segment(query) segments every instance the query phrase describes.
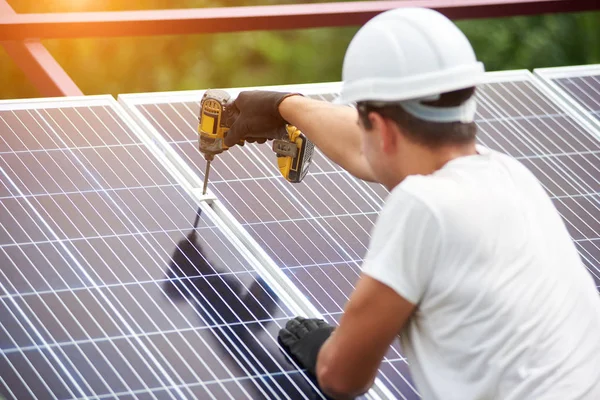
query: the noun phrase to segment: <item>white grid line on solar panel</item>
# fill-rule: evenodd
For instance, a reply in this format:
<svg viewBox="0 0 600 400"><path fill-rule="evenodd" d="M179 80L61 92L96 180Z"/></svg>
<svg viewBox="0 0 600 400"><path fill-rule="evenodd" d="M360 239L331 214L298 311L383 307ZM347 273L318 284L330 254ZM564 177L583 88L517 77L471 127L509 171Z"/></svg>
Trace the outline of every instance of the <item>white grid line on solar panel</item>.
<svg viewBox="0 0 600 400"><path fill-rule="evenodd" d="M394 359L389 359L381 364L380 368L382 376L388 376L394 374L398 375L402 377L410 376L410 368L405 359L396 360ZM419 398L418 390L412 381L406 380L403 382L401 387L395 382L388 381L390 389L400 398L405 399L412 399Z"/></svg>
<svg viewBox="0 0 600 400"><path fill-rule="evenodd" d="M252 295L257 296L267 302L269 294L260 283L251 285L237 285L229 279L229 286L223 289L223 297L228 298L233 297L229 292L239 293L247 303L247 309L231 300L231 307L236 309L236 313L241 316L238 320L231 320L228 314L223 317L228 319L224 322L216 321L205 327L212 328L224 325L238 325L282 318L287 318L280 309L275 310L276 305L274 302L264 305L257 303L257 299L252 300ZM71 317L75 314L82 315L81 311L85 308L89 310L97 307L96 299L91 297L90 289L100 290L96 288L79 288L79 290L43 293L35 292L24 295L13 295L2 298L28 304L35 315L35 309L43 307L50 303L60 302L69 315L58 314L50 316L42 315L42 319L51 317L64 326L72 323ZM136 307L141 308L142 300L129 306L130 319L139 326L142 332L147 333L164 332L179 328L184 329L190 327L189 321L190 315L195 318L195 312L178 315L171 315L167 320L164 313L151 319L140 309L140 315L130 311ZM147 300L148 295L144 296L143 290L152 291L154 282L126 288L115 286L101 290L113 298L129 300L127 296L131 293L138 294L139 299ZM164 289L176 300L179 296L186 293L173 293L176 288L199 287L208 285L201 275L184 281L171 281L165 282ZM94 337L108 339L124 334L118 331L119 324L107 325L107 330L99 333L95 332ZM53 337L60 341L59 336L64 335L60 330L55 329L58 325L50 320L47 324L43 324L49 331L53 329L57 333ZM67 331L73 336L68 339L84 339L78 330ZM81 318L82 323L95 329L92 319ZM156 305L168 310L171 304L160 301ZM242 281L253 281L254 275L246 275ZM185 302L182 307L184 311L188 311ZM208 297L212 296L211 292L207 292ZM60 307L57 311L64 311ZM217 306L221 303L214 302ZM212 283L217 279L211 279ZM82 328L81 332L87 331ZM95 316L90 314L90 318ZM197 324L192 325L197 328ZM83 307L87 305L92 307Z"/></svg>
<svg viewBox="0 0 600 400"><path fill-rule="evenodd" d="M88 150L96 148L101 149L105 149L112 148L117 149L129 147L135 148L138 147L143 147L143 143L131 143L129 144L117 144L101 145L81 146L61 148L41 149L26 150L26 149L13 151L7 150L0 151L0 155L5 154L21 154L19 153L34 154L40 152L49 153L65 151L84 150ZM1 121L6 125L6 121Z"/></svg>
<svg viewBox="0 0 600 400"><path fill-rule="evenodd" d="M224 379L217 381L208 381L201 383L182 384L174 387L165 386L158 389L146 390L123 391L114 393L117 399L123 397L129 399L132 395L136 398L141 395L148 394L157 395L155 394L167 393L171 390L184 388L189 389L192 394L194 399L202 399L210 396L219 399L225 396L237 399L239 394L236 394L235 389L239 389L240 385L245 386L243 395L255 385L254 380L263 378L263 375L257 375L248 377L233 379ZM287 371L283 372L270 374L269 376L276 379L282 377L287 377L299 374L297 371ZM100 395L93 398L100 399L113 398L113 395ZM219 389L211 386L218 385L225 390L218 391ZM236 386L225 389L230 383ZM90 397L80 397L75 400L87 399Z"/></svg>
<svg viewBox="0 0 600 400"><path fill-rule="evenodd" d="M18 277L15 275L25 271L23 274L30 277L40 271L35 271L37 262L30 262L26 259L22 260L18 264L18 269L12 269L11 265L3 264L5 273L13 284L17 290L14 292L4 293L0 295L0 299L14 295L45 294L66 292L89 288L94 288L98 289L109 288L131 285L151 283L165 284L168 282L182 281L191 278L202 276L206 278L221 276L226 277L230 275L236 275L243 276L248 274L248 271L234 271L207 273L203 273L192 271L192 273L184 277L160 278L140 279L135 277L130 281L120 278L113 283L94 284L93 286L86 285L82 281L79 287L72 281L67 282L65 277L68 272L62 270L54 275L55 280L59 279L65 282L64 287L58 288L56 282L53 282L50 289L34 288L30 290L21 282L17 282ZM315 267L321 267L333 265L355 264L363 261L361 259L344 262L313 264L306 264L288 267L281 267L282 270L291 273L297 269L304 268L309 269ZM29 252L19 248L21 246L15 245L16 251L20 251L22 256L29 253L29 258L33 257ZM4 261L9 261L7 257L6 249L4 249ZM44 269L45 274L44 279L48 279L48 269ZM52 262L51 265L56 272L56 262ZM583 239L575 242L587 242L589 239ZM41 252L47 258L47 251ZM15 261L16 257L10 257ZM116 276L117 270L114 275Z"/></svg>
<svg viewBox="0 0 600 400"><path fill-rule="evenodd" d="M185 389L192 394L193 398L204 399L210 396L219 399L230 397L237 399L248 396L245 394L249 392L254 394L253 390L257 380L260 380L265 376L259 375L233 379L223 379L218 381L194 382L187 384L179 384L176 386L164 386L159 388L141 389L136 389L129 391L119 391L109 394L105 394L94 396L95 399L106 398L125 398L130 399L133 397L147 399L146 393L154 398L158 395L160 399L166 398L161 393L167 392L171 389L175 392ZM274 379L281 380L282 377L288 380L296 379L300 373L296 371L282 371L284 372L274 373L269 376ZM18 391L19 387L13 386L12 390ZM27 383L23 381L20 382L24 387ZM91 397L88 396L84 397L77 397L87 399ZM21 398L14 396L15 400ZM178 395L175 393L170 396Z"/></svg>
<svg viewBox="0 0 600 400"><path fill-rule="evenodd" d="M170 329L162 329L159 331L146 331L133 334L116 334L104 337L95 337L58 341L49 344L45 347L52 348L71 345L79 345L97 343L105 343L116 340L123 339L129 339L135 337L154 337L164 334L192 332L205 330L210 331L216 328L234 327L244 325L250 326L257 323L264 323L276 321L279 322L286 322L290 318L285 316L279 316L281 317L257 319L257 321L225 323L219 323L209 326L181 327ZM40 349L40 346L36 344L28 344L24 345L16 345L12 347L3 347L2 351L5 355L18 352ZM343 312L333 312L324 314L336 318L340 318ZM29 293L25 296L37 296L39 293ZM7 325L2 326L5 333L8 332ZM4 305L7 297L0 299ZM9 335L5 334L5 337L10 339ZM18 296L11 296L18 299ZM405 359L400 357L396 359ZM13 320L18 323L17 319ZM18 340L25 340L21 338Z"/></svg>
<svg viewBox="0 0 600 400"><path fill-rule="evenodd" d="M3 357L10 365L14 372L20 376L20 374L16 368L12 364L9 360L9 353L3 350ZM106 381L102 377L103 375L98 372L95 368L93 363L84 355L87 361L94 370L97 376L99 376L102 383L106 385ZM12 337L5 328L3 323L2 329L6 332L8 337L12 340L15 346L17 346L17 344ZM54 350L44 342L43 347L48 350ZM86 389L90 390L91 389L87 381L84 378L83 381L87 387ZM14 320L21 324L19 320L15 317L11 310L9 310ZM40 376L37 377L44 383L44 385L48 388L44 379ZM22 354L24 353L24 350L18 348L18 352ZM69 389L67 384L61 379L66 388ZM56 348L64 355L60 347ZM69 377L73 377L73 373L71 372ZM53 393L52 390L49 390L49 393ZM73 393L69 390L70 394L73 395ZM19 307L19 310L22 314L22 311ZM37 374L39 372L34 369ZM78 371L78 369L74 369L74 371ZM29 385L25 386L29 389ZM78 388L80 392L81 392L81 388ZM81 381L80 378L76 380ZM28 333L23 329L24 332Z"/></svg>
<svg viewBox="0 0 600 400"><path fill-rule="evenodd" d="M137 137L119 120L119 116L112 107L107 105L83 106L74 104L70 107L64 108L36 108L6 109L0 110L3 144L0 145L1 152L71 149L102 147L116 147L139 145L142 141ZM53 129L60 141L50 140L46 137L22 137L13 130L14 126L19 126L42 130ZM106 128L99 132L91 127L88 121L97 122L102 120ZM42 111L49 117L41 121L32 114L31 110ZM85 132L78 130L75 124L83 124L87 125Z"/></svg>
<svg viewBox="0 0 600 400"><path fill-rule="evenodd" d="M563 176L568 176L577 187L576 188L579 192L575 194L595 194L599 192L600 186L591 187L594 185L598 185L599 183L597 174L600 173L600 163L597 162L600 158L597 153L591 153L589 159L585 157L582 158L582 163L574 163L569 167L561 158L566 158L572 161L575 156L571 155L564 157L549 157L544 159L548 164L559 169ZM527 147L537 149L541 148L544 149L546 145L533 136L532 140L528 140ZM583 164L591 169L589 171L581 167L581 171L588 176L591 180L588 182L582 180L579 171L574 170L572 166L581 166ZM561 125L565 130L564 132L574 137L572 132ZM558 186L565 194L569 194L562 186ZM520 140L523 137L515 135L516 138ZM576 134L581 134L583 133L580 129ZM597 139L595 143L600 143ZM541 130L538 133L543 134ZM548 189L551 194L553 192ZM590 158L594 159L591 162ZM576 182L578 178L580 181ZM551 127L549 129L555 129Z"/></svg>
<svg viewBox="0 0 600 400"><path fill-rule="evenodd" d="M545 144L538 138L534 136L522 135L514 135L517 140L526 147L527 151L532 151L534 152L539 149L543 150L547 149L547 144ZM492 135L480 136L481 141L490 140L494 141L495 145L506 151L500 142L496 138L503 135L499 130L495 129L495 133L499 135ZM578 190L582 190L582 184L588 187L589 193L596 193L585 180L578 183L576 179L572 179L573 182L566 182ZM559 166L560 170L564 176L579 178L576 173L574 174L565 174L566 171L571 172L576 172L570 167L566 166L564 162L560 162L565 166ZM546 164L553 165L557 164L554 160L560 160L560 156L556 156L554 157L547 157L542 159ZM488 102L493 105L496 101L491 98L483 98L480 103L486 104ZM520 127L509 122L505 125L518 132ZM591 167L597 171L599 171L597 167L590 161L585 158L583 160ZM565 134L571 135L571 132L563 126L559 124ZM597 184L597 181L587 170L581 170L596 182ZM598 159L598 153L594 152L590 154L592 158ZM540 135L545 135L543 131L536 126L535 128ZM554 135L559 136L552 126L546 126L552 130ZM563 187L559 187L564 193L569 194ZM569 142L564 142L573 150L572 146ZM552 144L556 146L552 139L547 140ZM566 158L571 159L576 156L566 156ZM578 187L573 186L575 183ZM578 133L582 133L581 129ZM579 141L576 137L575 140ZM585 194L580 192L579 194ZM577 165L578 163L573 164Z"/></svg>
<svg viewBox="0 0 600 400"><path fill-rule="evenodd" d="M181 186L178 184L174 183L172 184L167 184L152 186L131 186L126 188L106 189L100 189L78 190L60 192L58 191L50 191L46 193L32 194L25 194L22 198L38 197L42 197L55 194L69 195L86 194L86 193L97 194L101 192L116 192L126 190L134 190L146 188L173 188L175 189ZM15 198L16 196L9 194L6 195L0 194L0 199L6 199Z"/></svg>

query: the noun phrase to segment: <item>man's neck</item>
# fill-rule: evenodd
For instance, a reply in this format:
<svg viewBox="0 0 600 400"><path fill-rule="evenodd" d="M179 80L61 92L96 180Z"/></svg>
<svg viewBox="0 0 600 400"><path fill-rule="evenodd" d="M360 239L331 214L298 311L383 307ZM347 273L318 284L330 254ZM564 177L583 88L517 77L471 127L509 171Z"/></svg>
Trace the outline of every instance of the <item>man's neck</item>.
<svg viewBox="0 0 600 400"><path fill-rule="evenodd" d="M387 185L390 190L398 184L408 176L413 175L429 175L442 168L449 162L458 158L478 154L474 142L467 145L445 146L440 148L434 149L416 144L412 144L405 146L397 158L398 162L396 170L399 172L394 182L390 182L391 185Z"/></svg>

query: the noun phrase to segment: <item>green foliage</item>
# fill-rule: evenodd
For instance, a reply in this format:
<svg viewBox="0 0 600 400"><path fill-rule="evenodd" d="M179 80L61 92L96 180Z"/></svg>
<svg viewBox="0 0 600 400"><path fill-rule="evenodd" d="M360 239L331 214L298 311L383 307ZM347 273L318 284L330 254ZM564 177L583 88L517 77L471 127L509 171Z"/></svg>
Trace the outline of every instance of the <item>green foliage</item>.
<svg viewBox="0 0 600 400"><path fill-rule="evenodd" d="M599 63L600 57L600 12L554 15L544 15L528 17L519 17L484 20L460 21L456 24L463 30L473 45L480 60L484 61L487 70L532 69L536 68Z"/></svg>
<svg viewBox="0 0 600 400"><path fill-rule="evenodd" d="M51 40L43 41L47 48L86 94L113 94L139 92L185 90L212 87L233 87L335 81L340 80L343 57L347 46L358 27L275 31L245 32L201 35ZM457 23L472 42L479 59L486 63L486 70L500 70L600 63L600 12L462 21ZM48 0L43 2L28 0L13 5L17 12L31 12L73 11L73 4L79 4L77 11L110 10L134 9L235 6L242 4L232 0L175 0L120 1L112 0ZM34 88L0 47L0 98L21 98L38 96ZM243 5L273 4L282 2L274 0L256 0Z"/></svg>

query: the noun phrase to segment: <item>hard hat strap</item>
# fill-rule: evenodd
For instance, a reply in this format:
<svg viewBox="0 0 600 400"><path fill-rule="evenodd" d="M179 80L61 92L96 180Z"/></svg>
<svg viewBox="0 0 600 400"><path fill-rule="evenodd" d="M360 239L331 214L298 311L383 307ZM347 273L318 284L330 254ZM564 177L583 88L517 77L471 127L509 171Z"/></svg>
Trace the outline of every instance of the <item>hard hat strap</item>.
<svg viewBox="0 0 600 400"><path fill-rule="evenodd" d="M454 122L470 123L474 121L476 109L476 102L475 98L470 98L459 106L451 107L435 107L426 105L421 103L423 100L427 101L430 99L421 99L402 101L398 103L404 110L415 117L426 121L443 123Z"/></svg>

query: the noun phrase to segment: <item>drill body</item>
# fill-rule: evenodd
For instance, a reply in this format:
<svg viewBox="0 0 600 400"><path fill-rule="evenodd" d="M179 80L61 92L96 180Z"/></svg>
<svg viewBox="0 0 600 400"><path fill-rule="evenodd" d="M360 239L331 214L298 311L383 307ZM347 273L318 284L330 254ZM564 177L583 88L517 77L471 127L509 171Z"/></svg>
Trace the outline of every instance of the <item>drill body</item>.
<svg viewBox="0 0 600 400"><path fill-rule="evenodd" d="M205 93L201 103L198 129L199 133L199 150L204 156L207 161L212 161L215 155L219 154L228 149L224 143L224 139L230 126L234 123L238 114L230 102L230 97L227 92L220 90L210 90Z"/></svg>

